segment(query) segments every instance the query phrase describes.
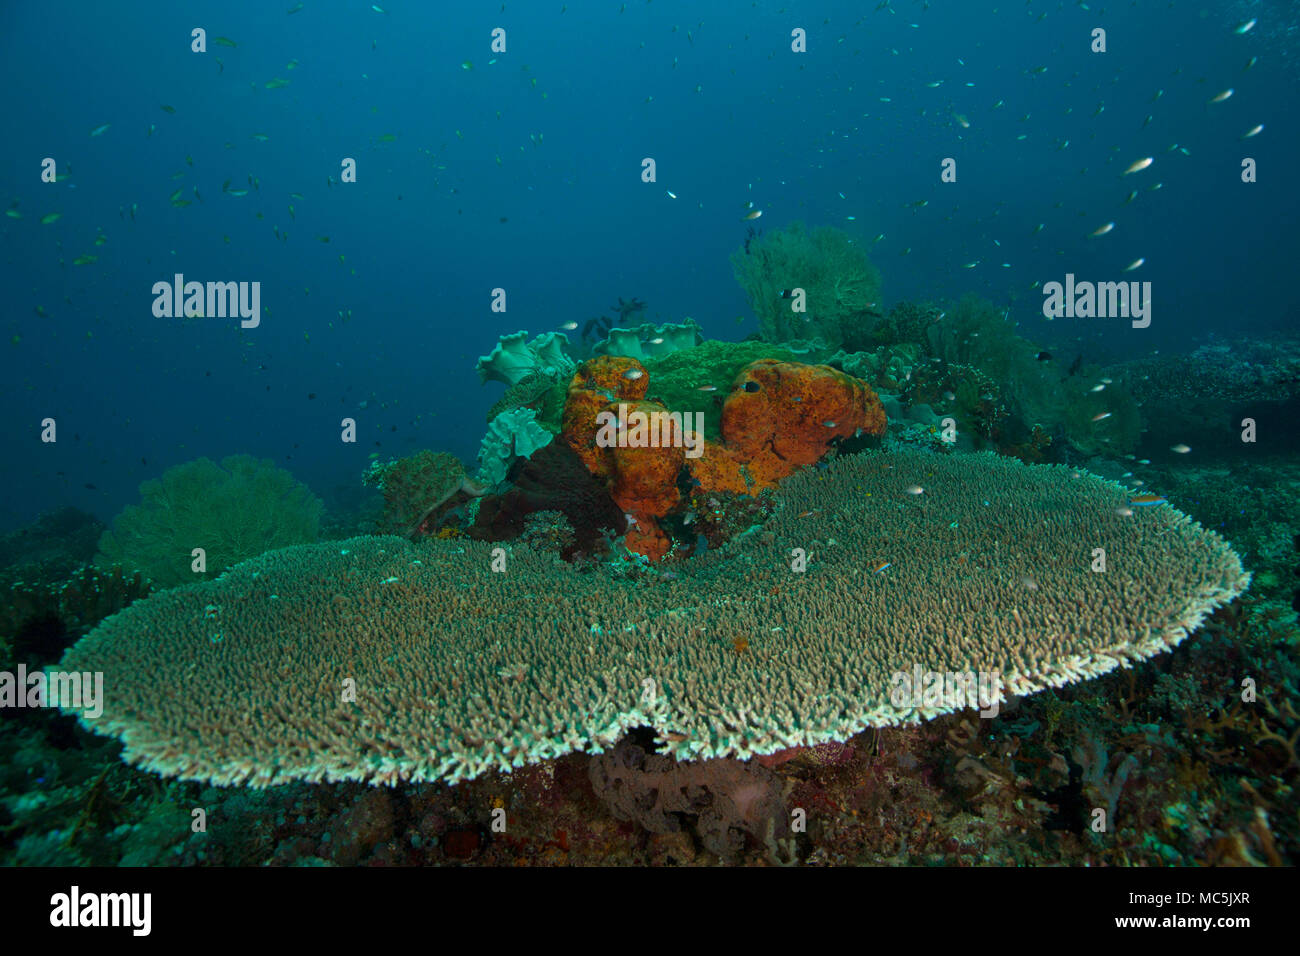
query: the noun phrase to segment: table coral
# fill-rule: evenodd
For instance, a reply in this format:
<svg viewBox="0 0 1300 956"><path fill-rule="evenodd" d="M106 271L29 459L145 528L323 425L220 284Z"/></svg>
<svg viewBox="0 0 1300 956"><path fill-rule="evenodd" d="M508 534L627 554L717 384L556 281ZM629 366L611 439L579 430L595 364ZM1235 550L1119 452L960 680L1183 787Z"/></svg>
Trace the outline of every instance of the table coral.
<svg viewBox="0 0 1300 956"><path fill-rule="evenodd" d="M576 750L610 748L631 727L654 727L667 755L680 759L747 758L793 747L845 741L865 728L913 723L964 708L958 697L919 701L891 693L900 670L974 670L1001 676L1000 701L1101 676L1177 646L1213 611L1245 591L1250 578L1227 543L1169 506L1128 518L1116 513L1128 492L1121 486L1059 466L1029 467L999 455L842 455L823 470L801 472L782 485L778 510L763 528L637 589L605 567L580 571L518 543L509 549L507 573L494 572L490 543L370 537L283 549L240 564L218 580L152 595L106 620L65 655L60 670L104 672L103 716L82 718L87 729L124 740L126 760L167 775L260 787L296 780L457 781L537 763ZM1080 537L1107 542L1109 572L1095 574L1078 554ZM818 541L806 572L791 574L789 554ZM1288 715L1271 726L1288 740L1295 730ZM890 560L888 576L872 574L871 561ZM355 680L355 701L336 693ZM918 479L926 483L922 497L906 491ZM1019 582L1034 575L1033 600ZM960 571L953 555L972 556ZM159 692L183 684L185 694Z"/></svg>

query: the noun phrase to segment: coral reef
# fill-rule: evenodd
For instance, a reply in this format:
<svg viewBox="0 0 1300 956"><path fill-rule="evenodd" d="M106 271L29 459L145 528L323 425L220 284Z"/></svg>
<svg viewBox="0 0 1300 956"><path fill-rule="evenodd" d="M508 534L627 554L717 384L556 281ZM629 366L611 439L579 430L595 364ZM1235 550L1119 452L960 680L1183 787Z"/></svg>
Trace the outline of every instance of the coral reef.
<svg viewBox="0 0 1300 956"><path fill-rule="evenodd" d="M1254 573L1253 592L1282 601L1300 612L1300 467L1290 461L1269 461L1210 467L1152 467L1143 471L1177 506L1196 515L1202 523L1228 539Z"/></svg>
<svg viewBox="0 0 1300 956"><path fill-rule="evenodd" d="M890 308L871 328L868 338L873 346L918 345L929 341L929 331L932 326L943 321L946 316L945 311L935 306L906 302L901 302Z"/></svg>
<svg viewBox="0 0 1300 956"><path fill-rule="evenodd" d="M862 248L847 234L830 226L807 230L798 222L785 229L758 236L733 253L731 259L737 280L747 295L765 340L776 343L815 335L833 349L841 346L853 350L870 346L870 331L878 314L880 276ZM806 312L794 312L788 291L797 288L806 291Z"/></svg>
<svg viewBox="0 0 1300 956"><path fill-rule="evenodd" d="M953 363L927 363L917 367L908 374L902 386L901 397L907 405L929 405L942 415L951 416L961 425L960 431L969 431L974 440L969 447L977 449L996 444L1009 413L1002 396L1002 390L994 380L975 367Z"/></svg>
<svg viewBox="0 0 1300 956"><path fill-rule="evenodd" d="M1200 346L1189 354L1166 353L1117 365L1136 399L1174 405L1189 403L1241 404L1249 402L1285 402L1300 396L1300 339L1292 338L1215 340Z"/></svg>
<svg viewBox="0 0 1300 956"><path fill-rule="evenodd" d="M149 593L152 588L140 572L127 573L120 565L109 568L82 566L62 580L55 579L7 582L0 589L0 664L23 663L29 666L41 666L55 662L65 649L101 620Z"/></svg>
<svg viewBox="0 0 1300 956"><path fill-rule="evenodd" d="M0 576L20 575L27 578L62 578L78 567L93 560L99 540L107 528L99 519L74 507L63 507L41 515L32 524L0 536Z"/></svg>
<svg viewBox="0 0 1300 956"><path fill-rule="evenodd" d="M789 748L755 760L775 773L763 783L768 794L780 787L786 809L806 812L807 830L779 848L809 865L964 865L1289 866L1300 860L1300 820L1294 812L1298 766L1294 741L1300 724L1290 703L1300 682L1294 620L1280 617L1277 607L1248 596L1213 614L1202 631L1170 653L1139 666L1009 704L998 718L976 722L971 712L943 716L920 726L869 730L842 743ZM621 821L591 781L595 756L572 755L446 787L425 785L379 790L359 784L294 784L257 791L164 780L121 763L116 743L76 731L71 743L55 728L69 719L52 717L44 726L0 721L0 865L335 866L715 865L722 859L703 845L695 812L678 815L676 832L652 833L635 821ZM1132 755L1141 763L1126 776L1104 835L1092 831L1094 802L1083 791L1088 768L1074 762L1076 748L1115 768ZM768 865L773 861L763 840L741 826L746 847L728 857L733 864ZM676 765L703 785L700 803L709 802L710 761ZM1268 675L1254 704L1239 699L1243 674ZM208 832L195 833L176 807L207 807ZM647 734L635 731L619 745L653 753Z"/></svg>
<svg viewBox="0 0 1300 956"><path fill-rule="evenodd" d="M1243 592L1250 579L1224 541L1168 507L1126 517L1115 512L1128 495L1111 483L1053 466L1030 468L1002 456L897 454L842 456L820 471L802 471L781 486L779 507L765 527L632 589L598 566L584 573L518 543L496 557L488 543L375 537L282 549L238 565L216 581L157 594L108 619L65 654L61 668L106 674L102 717L81 719L88 729L124 740L124 759L167 775L265 787L292 780L456 781L530 764L582 748L611 746L629 728L652 725L676 758L749 757L796 746L842 741L866 728L925 720L966 706L952 697L898 700L893 673L971 668L1001 676L992 699L1021 696L1098 676L1177 646L1210 613ZM1077 548L1080 532L1107 541L1109 571L1097 575ZM181 700L155 693L168 674L182 675L191 691ZM360 689L353 698L320 692L348 678ZM810 554L802 571L785 562L805 548Z"/></svg>
<svg viewBox="0 0 1300 956"><path fill-rule="evenodd" d="M1141 452L1152 459L1162 455L1176 441L1195 446L1199 457L1231 461L1239 458L1244 449L1241 439L1242 421L1248 417L1256 422L1261 432L1289 430L1300 404L1300 339L1294 338L1213 340L1188 354L1164 353L1110 367L1105 374L1123 385L1141 404L1144 418L1151 423L1152 435Z"/></svg>
<svg viewBox="0 0 1300 956"><path fill-rule="evenodd" d="M309 489L271 461L235 454L217 464L205 457L170 468L158 479L146 481L140 487L141 504L126 507L101 537L96 562L102 566L119 565L142 572L158 587L169 587L216 576L230 566L271 549L317 540L323 506ZM192 569L192 551L198 547L206 551L206 570L200 573Z"/></svg>

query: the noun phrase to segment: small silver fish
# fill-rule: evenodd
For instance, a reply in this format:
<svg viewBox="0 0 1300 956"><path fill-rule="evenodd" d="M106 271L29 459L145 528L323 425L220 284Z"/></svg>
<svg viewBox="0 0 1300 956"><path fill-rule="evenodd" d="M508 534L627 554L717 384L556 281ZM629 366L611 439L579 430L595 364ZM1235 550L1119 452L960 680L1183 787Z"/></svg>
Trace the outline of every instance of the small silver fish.
<svg viewBox="0 0 1300 956"><path fill-rule="evenodd" d="M641 369L635 368L630 368L622 376L630 381L635 381L643 377L645 373Z"/></svg>
<svg viewBox="0 0 1300 956"><path fill-rule="evenodd" d="M1183 443L1172 445L1170 450L1178 454L1188 454L1192 449L1187 445Z"/></svg>

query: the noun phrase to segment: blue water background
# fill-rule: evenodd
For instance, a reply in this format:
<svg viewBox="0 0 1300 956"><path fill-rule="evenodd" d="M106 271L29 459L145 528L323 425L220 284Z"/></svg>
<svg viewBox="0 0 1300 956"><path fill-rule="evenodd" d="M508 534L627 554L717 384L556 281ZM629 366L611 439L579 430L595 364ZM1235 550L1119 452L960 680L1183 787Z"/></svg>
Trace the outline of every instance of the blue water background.
<svg viewBox="0 0 1300 956"><path fill-rule="evenodd" d="M373 453L387 458L427 447L473 459L500 384L479 385L473 363L505 332L543 332L637 295L658 322L694 317L711 337L740 338L757 328L727 259L751 225L740 220L752 200L767 231L795 221L842 226L868 246L884 277L884 304L982 294L1049 348L1115 359L1192 346L1209 335L1258 334L1295 325L1298 196L1289 159L1298 154L1290 5L1250 3L966 3L630 2L384 3L277 3L7 3L0 12L0 51L5 87L0 201L23 216L1 219L0 441L6 453L0 527L19 525L46 508L72 503L107 519L136 497L137 484L186 459L246 452L276 460L331 501L344 501ZM1045 322L1034 283L1061 280L1068 271L1084 279L1152 281L1153 325L1144 331L1115 320ZM258 329L240 330L236 319L155 319L151 286L180 272L197 281L260 281L267 314ZM358 159L358 183L330 186L343 156ZM63 183L40 182L42 158L56 158ZM1240 182L1242 157L1258 160L1259 183ZM208 53L190 52L192 27L207 28ZM359 441L339 441L341 418L356 418ZM808 30L808 53L790 52L792 28ZM958 182L939 182L942 158L957 159ZM1106 28L1108 53L1090 52L1092 28ZM44 417L57 419L58 443L39 441ZM1121 179L1124 166L1149 154L1152 168ZM507 53L490 52L492 28L507 30ZM508 291L506 314L489 310L495 287ZM642 158L656 159L657 183L641 182ZM1231 28L1253 14L1261 23L1243 36ZM193 204L177 209L168 198L178 187ZM1221 105L1206 101L1229 86L1236 94ZM1108 220L1112 234L1086 238Z"/></svg>

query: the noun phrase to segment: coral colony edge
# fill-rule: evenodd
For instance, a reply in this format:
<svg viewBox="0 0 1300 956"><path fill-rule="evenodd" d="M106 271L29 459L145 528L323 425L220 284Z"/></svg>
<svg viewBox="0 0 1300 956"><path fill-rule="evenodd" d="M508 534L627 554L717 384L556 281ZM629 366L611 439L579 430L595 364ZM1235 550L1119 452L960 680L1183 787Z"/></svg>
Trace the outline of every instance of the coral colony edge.
<svg viewBox="0 0 1300 956"><path fill-rule="evenodd" d="M1034 346L1006 327L979 367L949 360L939 322L989 329L1001 321L985 303L966 298L950 312L902 303L872 320L857 352L816 342L703 340L695 324L655 325L574 347L563 333L505 335L478 367L508 389L492 409L475 473L443 451L372 463L361 480L376 496L362 535L324 537L320 501L285 470L246 455L181 464L141 486L141 499L98 533L74 512L42 520L23 544L43 534L53 555L82 540L99 554L61 585L11 584L9 652L41 667L37 630L75 639L49 673L100 678L94 698L60 705L106 745L79 744L62 759L94 760L99 777L79 783L72 769L58 799L75 808L109 777L160 774L170 795L105 811L136 821L122 841L54 830L42 851L34 834L17 852L156 863L569 862L1281 862L1284 848L1260 813L1235 837L1179 834L1184 815L1228 812L1226 791L1186 761L1191 746L1211 765L1250 760L1286 773L1291 705L1268 700L1257 731L1235 703L1173 722L1188 699L1209 699L1201 674L1245 653L1260 666L1289 653L1288 620L1275 601L1251 597L1251 573L1225 539L1164 499L1074 463L1085 448L1105 473L1106 459L1045 380L1073 377L1036 360ZM219 841L159 834L175 793L193 789L193 799L230 805ZM1188 773L1223 802L1219 810L1176 809ZM1125 407L1130 371L1107 367L1111 407ZM1118 848L1088 826L1094 808L1120 827ZM203 581L178 541L209 541ZM1221 736L1235 720L1252 738L1230 757ZM495 836L491 822L501 809L530 822ZM1151 804L1159 844L1128 819ZM1032 430L1021 425L1027 407L1046 401ZM1241 780L1245 797L1270 789ZM618 833L638 840L616 851Z"/></svg>

